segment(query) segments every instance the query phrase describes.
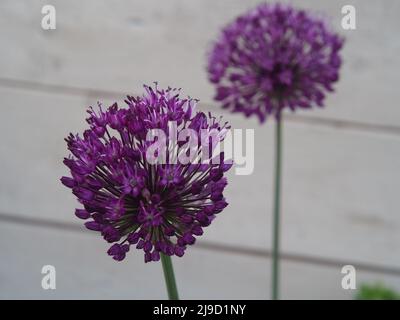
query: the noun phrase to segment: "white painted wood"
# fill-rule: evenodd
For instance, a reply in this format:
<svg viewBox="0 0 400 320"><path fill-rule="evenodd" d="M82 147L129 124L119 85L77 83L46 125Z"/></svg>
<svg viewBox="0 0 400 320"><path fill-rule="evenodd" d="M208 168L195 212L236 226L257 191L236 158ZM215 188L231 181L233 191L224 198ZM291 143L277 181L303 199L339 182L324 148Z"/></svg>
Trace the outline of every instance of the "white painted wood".
<svg viewBox="0 0 400 320"><path fill-rule="evenodd" d="M398 166L400 159L400 138L396 136L371 134L313 126L298 125L286 123L284 127L283 217L282 244L284 251L399 267L400 219L398 212L398 192L400 185ZM58 178L67 172L62 163L62 159L67 153L63 138L71 131L82 131L84 122L86 105L95 104L94 99L81 97L2 88L0 92L1 100L0 135L2 139L0 146L2 176L0 180L0 212L66 222L81 223L73 214L77 202L67 189L60 184ZM256 138L254 174L249 176L236 176L231 171L226 196L230 204L207 231L203 239L220 243L264 249L270 247L271 229L272 193L273 123L260 127L255 120L246 121L241 115L226 115L234 128L254 127Z"/></svg>
<svg viewBox="0 0 400 320"><path fill-rule="evenodd" d="M0 211L7 213L17 213L34 217L45 217L51 219L69 221L68 213L72 211L75 204L74 197L64 190L58 179L66 172L61 163L66 154L64 138L71 130L71 125L81 132L86 115L84 105L85 99L81 98L32 92L25 93L19 90L0 89L0 95L3 102L0 108L2 114L0 120L2 142L0 146L0 166L2 170L2 176L0 184Z"/></svg>
<svg viewBox="0 0 400 320"><path fill-rule="evenodd" d="M258 0L244 1L236 0L154 1L125 0L112 3L105 1L52 1L57 10L57 30L45 31L40 28L41 16L40 9L47 1L31 0L12 1L8 0L0 3L0 36L2 40L2 48L0 56L0 77L5 78L20 79L43 83L126 92L140 92L142 84L158 81L163 85L182 87L191 95L207 103L212 102L213 90L207 80L205 69L207 50L221 27L236 16L259 2ZM351 2L357 9L357 28L354 32L341 30L341 7L349 2L343 1L298 1L292 1L297 6L324 13L331 17L333 27L347 37L347 42L343 52L344 62L340 82L337 86L337 93L329 96L324 110L304 111L304 115L397 126L400 122L400 110L397 106L400 96L396 86L399 81L398 71L400 51L400 43L395 33L400 23L397 14L400 4L397 0L387 0L383 2L355 0Z"/></svg>
<svg viewBox="0 0 400 320"><path fill-rule="evenodd" d="M135 250L121 263L115 262L104 253L105 248L102 242L86 233L80 233L20 226L5 223L0 225L0 251L5 258L0 261L0 270L1 286L0 299L165 299L166 295L161 267L159 263L144 264L141 254ZM177 282L182 299L268 299L270 290L270 260L238 255L215 253L194 248L184 258L174 259ZM283 262L282 298L293 299L351 299L354 295L354 291L344 291L340 285L342 276L340 270L291 262ZM381 281L400 291L400 279L363 272L357 272L357 285ZM42 275L41 270L44 265L53 265L56 269L56 290L43 290L41 286Z"/></svg>
<svg viewBox="0 0 400 320"><path fill-rule="evenodd" d="M166 294L164 280L160 263L144 264L142 252L133 249L122 263L114 262L105 252L106 248L103 242L87 233L74 233L3 224L0 227L2 236L0 246L2 254L8 258L0 261L1 292L0 298L79 299L166 299ZM266 283L267 269L263 269L267 262L262 259L249 258L194 249L183 259L174 259L177 282L182 298L230 299L266 299L268 290L260 283L262 278ZM43 265L53 265L56 269L56 290L43 290L41 286L41 270Z"/></svg>

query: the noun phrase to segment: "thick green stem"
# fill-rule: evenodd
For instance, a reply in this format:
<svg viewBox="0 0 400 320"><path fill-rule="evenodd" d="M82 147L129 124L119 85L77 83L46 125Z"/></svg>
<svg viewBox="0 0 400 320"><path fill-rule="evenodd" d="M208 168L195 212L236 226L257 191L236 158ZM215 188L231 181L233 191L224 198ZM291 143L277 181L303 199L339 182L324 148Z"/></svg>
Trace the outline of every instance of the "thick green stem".
<svg viewBox="0 0 400 320"><path fill-rule="evenodd" d="M169 299L172 300L179 300L178 292L175 279L174 272L172 264L171 257L162 253L161 254L161 258L164 275L168 294Z"/></svg>
<svg viewBox="0 0 400 320"><path fill-rule="evenodd" d="M280 214L280 203L281 183L282 151L282 114L276 120L275 150L275 172L274 195L274 204L273 227L273 237L272 260L272 300L279 300L279 248Z"/></svg>

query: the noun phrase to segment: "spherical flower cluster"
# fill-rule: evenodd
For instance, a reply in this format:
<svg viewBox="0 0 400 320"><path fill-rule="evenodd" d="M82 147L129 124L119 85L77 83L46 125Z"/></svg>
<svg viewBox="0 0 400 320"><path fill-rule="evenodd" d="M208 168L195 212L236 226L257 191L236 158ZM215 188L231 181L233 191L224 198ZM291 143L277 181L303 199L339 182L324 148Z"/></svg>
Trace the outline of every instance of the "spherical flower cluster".
<svg viewBox="0 0 400 320"><path fill-rule="evenodd" d="M316 18L302 10L296 10L289 6L262 4L241 16L225 27L210 52L208 64L209 80L216 85L215 99L221 102L223 107L235 112L243 112L246 116L257 115L262 123L271 114L279 117L283 108L289 108L293 111L297 108L310 108L314 105L322 106L326 91L333 91L332 84L338 80L341 61L339 52L343 44L343 39L329 30L323 20Z"/></svg>
<svg viewBox="0 0 400 320"><path fill-rule="evenodd" d="M201 130L216 130L221 133L229 129L228 123L222 123L210 115L195 111L196 100L179 98L179 90L173 89L162 90L145 86L146 92L142 97L126 97L127 108L120 108L115 103L104 112L100 105L97 113L90 107L87 121L90 128L83 132L83 136L70 134L65 140L72 155L64 159L64 164L70 169L71 177L61 177L62 183L70 189L84 207L75 210L75 214L78 218L89 220L84 224L88 229L100 232L106 241L114 244L108 249L108 254L118 261L123 260L131 245L144 251L145 262L158 261L161 254L183 256L188 245L194 244L197 237L203 235L203 228L209 226L214 218L228 205L222 193L228 182L223 174L232 166L223 160L223 152L219 153L222 162L172 163L160 163L150 164L146 157L147 151L151 144L147 139L148 130L161 129L168 134L168 122L175 121L178 132L188 127L198 133Z"/></svg>

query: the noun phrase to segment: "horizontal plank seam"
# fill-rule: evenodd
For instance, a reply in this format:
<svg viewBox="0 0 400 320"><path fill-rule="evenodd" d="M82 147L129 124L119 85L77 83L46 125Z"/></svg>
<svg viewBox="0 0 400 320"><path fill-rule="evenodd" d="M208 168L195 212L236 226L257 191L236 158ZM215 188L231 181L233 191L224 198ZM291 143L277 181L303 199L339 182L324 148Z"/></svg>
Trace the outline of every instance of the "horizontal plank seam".
<svg viewBox="0 0 400 320"><path fill-rule="evenodd" d="M127 93L112 91L87 88L75 87L42 83L31 81L6 78L0 78L0 86L9 88L30 90L56 94L60 94L75 95L87 97L110 98L119 98L125 96ZM349 129L357 131L381 133L400 136L400 126L377 124L348 120L337 119L331 118L313 117L296 114L297 115L289 114L286 117L287 121L295 123L323 126L339 129ZM201 103L199 104L208 109L216 108L212 104L206 103ZM222 112L226 113L227 111L221 108Z"/></svg>
<svg viewBox="0 0 400 320"><path fill-rule="evenodd" d="M388 266L377 265L353 261L346 261L338 259L319 257L307 255L291 253L287 253L281 252L281 259L292 262L316 265L341 269L345 265L353 265L357 270L395 276L400 276L400 268ZM0 221L20 225L36 227L56 229L64 231L80 232L84 230L82 226L75 224L40 218L33 218L25 216L4 213L0 213ZM262 258L271 258L271 251L266 249L261 249L237 246L209 241L199 241L196 247L201 249L219 252L245 255L248 256Z"/></svg>

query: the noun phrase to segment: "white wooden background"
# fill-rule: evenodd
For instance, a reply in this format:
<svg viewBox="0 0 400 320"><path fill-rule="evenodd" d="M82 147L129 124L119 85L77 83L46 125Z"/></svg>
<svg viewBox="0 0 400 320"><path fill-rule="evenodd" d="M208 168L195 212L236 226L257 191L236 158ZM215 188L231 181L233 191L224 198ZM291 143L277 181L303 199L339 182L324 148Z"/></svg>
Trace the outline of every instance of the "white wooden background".
<svg viewBox="0 0 400 320"><path fill-rule="evenodd" d="M141 254L133 251L123 263L115 263L105 253L106 245L100 238L83 229L73 214L75 199L57 180L67 171L61 163L66 151L63 138L70 132L83 129L86 107L100 101L122 101L126 93L137 94L142 92L142 84L157 81L163 86L169 85L184 88L184 93L201 99L203 109L222 114L212 101L213 92L205 73L205 53L220 27L260 1L221 0L115 1L1 0L0 5L0 169L0 298L166 298L160 264L143 264ZM375 1L371 0L321 1L291 1L299 6L327 13L334 27L345 36L344 63L337 92L329 97L325 109L301 112L286 116L284 136L283 233L282 297L287 298L326 299L353 298L354 292L341 289L341 266L352 263L357 269L357 284L380 281L400 291L400 222L399 201L400 179L400 124L399 91L400 41L398 37L400 2L395 0ZM184 259L175 259L177 278L182 298L267 299L270 291L270 266L272 190L273 121L261 126L255 119L245 120L241 115L223 114L237 128L252 128L256 130L255 173L250 176L231 175L227 195L230 205L207 231L197 246L190 249ZM345 31L340 28L341 6L352 3L357 9L357 31ZM41 267L47 264L55 265L57 272L57 290L44 292L41 287ZM57 29L49 32L41 29L41 7L52 3L57 9Z"/></svg>

